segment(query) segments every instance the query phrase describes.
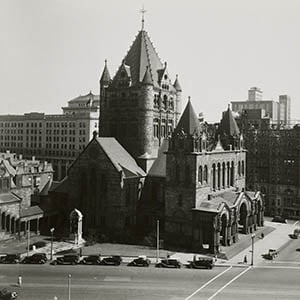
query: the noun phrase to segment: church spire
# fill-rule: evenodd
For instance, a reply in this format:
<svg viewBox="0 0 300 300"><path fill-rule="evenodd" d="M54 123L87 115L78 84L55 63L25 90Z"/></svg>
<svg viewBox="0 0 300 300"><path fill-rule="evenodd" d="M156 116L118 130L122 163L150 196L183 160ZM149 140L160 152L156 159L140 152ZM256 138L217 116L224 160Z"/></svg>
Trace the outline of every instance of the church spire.
<svg viewBox="0 0 300 300"><path fill-rule="evenodd" d="M143 32L144 28L144 14L147 12L144 8L144 4L142 8L140 11L140 12L142 15L142 27L141 29Z"/></svg>

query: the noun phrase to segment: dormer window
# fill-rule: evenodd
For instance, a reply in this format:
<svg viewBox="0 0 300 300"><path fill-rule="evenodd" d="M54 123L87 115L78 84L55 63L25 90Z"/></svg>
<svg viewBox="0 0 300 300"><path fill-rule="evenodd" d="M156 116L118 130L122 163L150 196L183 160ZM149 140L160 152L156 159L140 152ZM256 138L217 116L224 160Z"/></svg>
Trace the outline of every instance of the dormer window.
<svg viewBox="0 0 300 300"><path fill-rule="evenodd" d="M165 80L169 79L168 78L167 74L165 74L164 77Z"/></svg>

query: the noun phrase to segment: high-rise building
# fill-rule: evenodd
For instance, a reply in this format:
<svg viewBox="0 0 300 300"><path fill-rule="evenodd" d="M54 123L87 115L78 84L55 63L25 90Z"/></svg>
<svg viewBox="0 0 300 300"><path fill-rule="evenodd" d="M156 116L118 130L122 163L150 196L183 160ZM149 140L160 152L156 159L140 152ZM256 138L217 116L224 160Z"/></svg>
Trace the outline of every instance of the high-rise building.
<svg viewBox="0 0 300 300"><path fill-rule="evenodd" d="M262 90L256 87L251 87L248 92L248 99L244 101L231 101L232 109L234 112L238 112L239 114L243 114L245 110L256 110L260 109L263 115L263 118L270 118L270 122L274 124L281 125L290 125L291 118L290 114L291 106L291 101L289 96L283 95L279 96L279 101L269 100L263 99L263 95Z"/></svg>
<svg viewBox="0 0 300 300"><path fill-rule="evenodd" d="M50 115L33 112L22 115L0 115L0 151L4 151L9 150L18 154L22 154L24 158L29 158L33 156L41 160L46 160L52 163L56 180L60 180L66 175L66 171L68 167L87 144L93 136L93 131L98 130L99 112L99 96L95 95L90 92L86 95L77 97L69 101L67 106L62 108L64 114Z"/></svg>

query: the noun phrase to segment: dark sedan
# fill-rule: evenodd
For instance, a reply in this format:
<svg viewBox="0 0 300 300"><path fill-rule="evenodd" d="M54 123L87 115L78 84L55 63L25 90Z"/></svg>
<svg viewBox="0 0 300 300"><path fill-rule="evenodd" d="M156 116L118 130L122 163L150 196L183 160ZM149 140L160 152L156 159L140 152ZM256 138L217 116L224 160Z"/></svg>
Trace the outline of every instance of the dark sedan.
<svg viewBox="0 0 300 300"><path fill-rule="evenodd" d="M162 259L161 262L158 263L154 266L161 268L181 268L181 264L179 260L175 259Z"/></svg>
<svg viewBox="0 0 300 300"><path fill-rule="evenodd" d="M139 257L133 260L129 263L127 264L128 266L145 267L149 267L150 263L150 260L145 256L139 256Z"/></svg>
<svg viewBox="0 0 300 300"><path fill-rule="evenodd" d="M36 253L30 256L25 257L21 262L25 264L45 264L47 261L47 257L45 253Z"/></svg>
<svg viewBox="0 0 300 300"><path fill-rule="evenodd" d="M7 264L15 264L20 262L21 258L19 254L8 254L0 258L0 263Z"/></svg>
<svg viewBox="0 0 300 300"><path fill-rule="evenodd" d="M113 255L113 256L106 257L102 259L100 264L103 265L110 265L119 266L121 264L122 260L121 256L117 255Z"/></svg>
<svg viewBox="0 0 300 300"><path fill-rule="evenodd" d="M99 265L101 262L101 255L90 255L88 256L83 258L81 261L82 264Z"/></svg>
<svg viewBox="0 0 300 300"><path fill-rule="evenodd" d="M1 290L0 291L0 298L1 300L4 299L2 300L11 299L17 299L18 295L17 292L13 291L8 290L10 289L5 288Z"/></svg>
<svg viewBox="0 0 300 300"><path fill-rule="evenodd" d="M65 255L60 257L56 257L58 258L50 263L53 265L62 265L69 264L73 265L78 264L80 260L80 256L77 254L67 254Z"/></svg>
<svg viewBox="0 0 300 300"><path fill-rule="evenodd" d="M214 265L214 259L209 257L200 257L197 259L192 260L194 261L189 261L189 263L188 267L191 268L195 269L199 269L203 268L212 269Z"/></svg>

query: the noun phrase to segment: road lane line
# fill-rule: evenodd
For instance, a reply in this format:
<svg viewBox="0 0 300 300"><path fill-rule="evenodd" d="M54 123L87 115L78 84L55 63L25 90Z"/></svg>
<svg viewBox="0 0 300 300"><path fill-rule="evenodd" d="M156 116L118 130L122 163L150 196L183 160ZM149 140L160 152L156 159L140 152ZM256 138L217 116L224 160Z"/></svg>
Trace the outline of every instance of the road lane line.
<svg viewBox="0 0 300 300"><path fill-rule="evenodd" d="M225 270L214 277L207 282L198 289L196 291L186 298L185 299L185 300L189 300L190 299L201 290L204 288L219 277L221 276L232 268L232 266L229 267Z"/></svg>
<svg viewBox="0 0 300 300"><path fill-rule="evenodd" d="M210 300L212 299L217 295L229 285L244 274L251 269L250 265L249 267L236 276L231 280L227 283L221 288L217 291L209 298L207 299Z"/></svg>

